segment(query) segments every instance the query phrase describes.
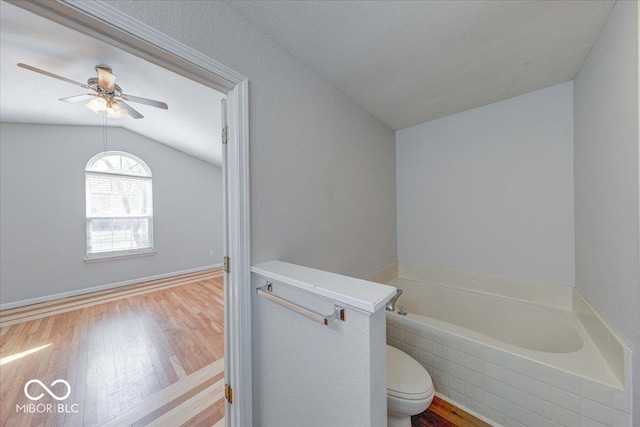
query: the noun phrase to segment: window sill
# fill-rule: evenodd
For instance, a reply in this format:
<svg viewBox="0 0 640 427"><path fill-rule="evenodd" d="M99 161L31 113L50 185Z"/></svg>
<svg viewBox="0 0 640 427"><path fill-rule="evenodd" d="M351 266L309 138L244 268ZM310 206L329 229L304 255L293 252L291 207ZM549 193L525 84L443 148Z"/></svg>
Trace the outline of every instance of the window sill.
<svg viewBox="0 0 640 427"><path fill-rule="evenodd" d="M122 253L123 252L115 253L96 254L88 256L84 260L85 263L92 263L124 259L139 257L150 256L154 256L157 252L153 249L138 252Z"/></svg>

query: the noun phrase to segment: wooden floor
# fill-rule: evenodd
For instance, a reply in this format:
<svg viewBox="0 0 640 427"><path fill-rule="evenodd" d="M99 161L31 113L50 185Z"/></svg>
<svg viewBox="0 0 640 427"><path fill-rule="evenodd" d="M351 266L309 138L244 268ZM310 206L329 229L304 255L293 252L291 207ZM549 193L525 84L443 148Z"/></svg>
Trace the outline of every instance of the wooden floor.
<svg viewBox="0 0 640 427"><path fill-rule="evenodd" d="M490 425L482 421L451 404L443 400L436 396L428 409L421 414L415 416L411 418L412 427L491 427Z"/></svg>
<svg viewBox="0 0 640 427"><path fill-rule="evenodd" d="M215 426L223 425L223 382L224 330L223 278L219 269L202 272L0 312L0 426L80 426L171 425ZM57 401L39 383L31 384L28 389L32 397L45 393L39 401L28 400L24 392L25 384L32 379L38 379L57 396L65 395L66 386L61 383L51 387L53 381L63 379L70 384L71 394L63 401ZM31 413L23 404L40 404L40 412Z"/></svg>

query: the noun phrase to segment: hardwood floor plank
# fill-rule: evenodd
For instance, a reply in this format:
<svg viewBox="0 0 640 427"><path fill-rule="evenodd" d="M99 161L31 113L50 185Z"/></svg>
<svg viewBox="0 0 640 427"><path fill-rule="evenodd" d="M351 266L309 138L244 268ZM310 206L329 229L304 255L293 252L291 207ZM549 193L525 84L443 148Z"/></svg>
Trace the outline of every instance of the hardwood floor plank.
<svg viewBox="0 0 640 427"><path fill-rule="evenodd" d="M152 410L149 421L181 406L180 412L174 411L172 417L200 417L210 425L224 416L224 403L205 402L202 394L194 401L186 403L207 388L209 399L212 395L211 386L223 380L224 331L223 278L209 273L175 278L141 285L141 289L130 286L123 292L112 290L102 292L95 298L86 295L30 307L10 310L9 322L5 312L0 313L3 323L0 329L0 356L3 362L0 372L0 425L93 426L108 423L134 411L136 417L145 416L141 408ZM15 405L29 402L22 390L28 379L39 379L47 385L57 379L65 379L71 385L71 395L66 402L78 404L80 413L40 414L18 413ZM169 401L158 407L152 405L164 396ZM39 385L33 384L33 393L40 393ZM41 402L55 403L48 395Z"/></svg>
<svg viewBox="0 0 640 427"><path fill-rule="evenodd" d="M412 427L429 427L433 426L442 427L492 427L490 425L435 395L433 402L426 411L411 418Z"/></svg>

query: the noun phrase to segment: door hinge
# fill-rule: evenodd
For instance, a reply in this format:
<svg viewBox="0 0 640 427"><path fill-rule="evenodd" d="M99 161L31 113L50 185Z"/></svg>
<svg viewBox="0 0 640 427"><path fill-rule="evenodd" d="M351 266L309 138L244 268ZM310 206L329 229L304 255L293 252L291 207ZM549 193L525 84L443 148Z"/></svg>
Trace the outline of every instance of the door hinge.
<svg viewBox="0 0 640 427"><path fill-rule="evenodd" d="M222 142L223 144L227 144L228 142L228 125L222 128Z"/></svg>
<svg viewBox="0 0 640 427"><path fill-rule="evenodd" d="M223 271L226 273L230 273L230 258L227 256L225 256L223 262Z"/></svg>
<svg viewBox="0 0 640 427"><path fill-rule="evenodd" d="M225 398L229 404L233 404L233 391L230 385L226 384L225 385Z"/></svg>

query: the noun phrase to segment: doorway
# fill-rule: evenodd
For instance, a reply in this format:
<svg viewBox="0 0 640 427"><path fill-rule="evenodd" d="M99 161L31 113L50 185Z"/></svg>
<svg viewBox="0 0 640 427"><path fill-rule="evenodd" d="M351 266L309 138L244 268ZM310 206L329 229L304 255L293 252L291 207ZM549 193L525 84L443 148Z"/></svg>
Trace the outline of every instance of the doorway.
<svg viewBox="0 0 640 427"><path fill-rule="evenodd" d="M228 142L224 147L223 176L225 253L230 259L230 270L224 274L225 334L225 380L228 399L225 404L226 420L227 425L251 425L251 395L249 262L248 167L248 132L247 117L248 83L244 77L159 34L130 21L104 6L96 4L48 4L15 2L15 4L41 16L97 38L163 67L226 94L228 109L228 127L226 131Z"/></svg>

